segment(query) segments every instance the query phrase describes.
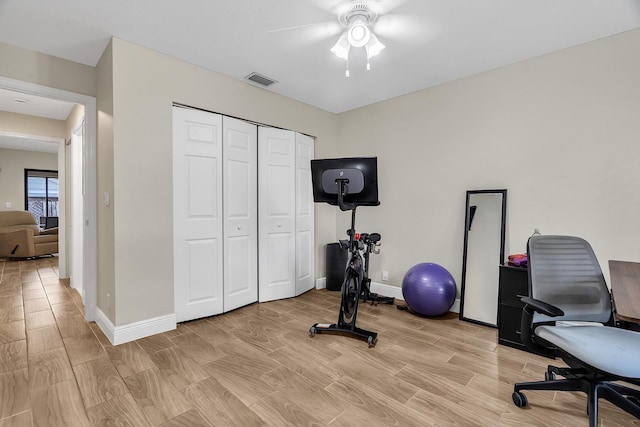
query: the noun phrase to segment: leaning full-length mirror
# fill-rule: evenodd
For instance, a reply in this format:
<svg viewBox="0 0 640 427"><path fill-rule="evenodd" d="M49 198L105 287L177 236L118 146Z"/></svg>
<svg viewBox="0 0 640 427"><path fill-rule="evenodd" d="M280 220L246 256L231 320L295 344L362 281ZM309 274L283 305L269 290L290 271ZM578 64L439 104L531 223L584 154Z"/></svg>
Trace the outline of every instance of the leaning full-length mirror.
<svg viewBox="0 0 640 427"><path fill-rule="evenodd" d="M504 261L505 222L506 212L506 202L507 190L479 190L475 191L467 191L466 200L463 260L461 292L460 319L491 326L497 326L499 275L499 267Z"/></svg>

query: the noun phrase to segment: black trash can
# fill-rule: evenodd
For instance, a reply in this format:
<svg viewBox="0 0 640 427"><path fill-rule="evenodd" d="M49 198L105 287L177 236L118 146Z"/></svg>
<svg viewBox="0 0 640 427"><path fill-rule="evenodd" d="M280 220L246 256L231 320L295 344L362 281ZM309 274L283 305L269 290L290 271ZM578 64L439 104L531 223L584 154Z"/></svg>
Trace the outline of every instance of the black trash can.
<svg viewBox="0 0 640 427"><path fill-rule="evenodd" d="M346 264L348 259L348 249L342 249L339 243L331 243L326 245L326 288L330 291L340 291L342 286Z"/></svg>

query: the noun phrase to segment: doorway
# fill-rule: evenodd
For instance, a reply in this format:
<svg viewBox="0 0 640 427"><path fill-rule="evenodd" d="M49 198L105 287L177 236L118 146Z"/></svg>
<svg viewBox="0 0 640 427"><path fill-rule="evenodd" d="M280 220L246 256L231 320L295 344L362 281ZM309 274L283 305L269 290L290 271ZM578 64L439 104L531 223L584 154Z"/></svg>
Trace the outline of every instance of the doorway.
<svg viewBox="0 0 640 427"><path fill-rule="evenodd" d="M82 213L81 217L82 239L81 247L76 249L82 253L80 264L82 265L82 292L85 308L85 320L94 321L97 302L97 253L96 240L97 235L96 212L96 150L97 118L96 99L93 97L18 80L0 77L0 88L31 95L83 105L85 113L82 157L83 173L81 177L74 177L81 180L84 197L81 197L82 203ZM70 239L65 239L64 244L68 248ZM64 145L58 151L64 153Z"/></svg>

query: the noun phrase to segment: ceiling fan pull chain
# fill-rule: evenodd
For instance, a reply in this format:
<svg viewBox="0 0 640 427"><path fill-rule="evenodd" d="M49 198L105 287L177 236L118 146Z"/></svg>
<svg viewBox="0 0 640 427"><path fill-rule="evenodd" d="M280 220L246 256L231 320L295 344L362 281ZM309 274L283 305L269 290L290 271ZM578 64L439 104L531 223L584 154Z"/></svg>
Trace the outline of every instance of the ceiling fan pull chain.
<svg viewBox="0 0 640 427"><path fill-rule="evenodd" d="M366 70L369 71L370 71L370 58L368 45L363 46L365 47L366 55L367 59Z"/></svg>

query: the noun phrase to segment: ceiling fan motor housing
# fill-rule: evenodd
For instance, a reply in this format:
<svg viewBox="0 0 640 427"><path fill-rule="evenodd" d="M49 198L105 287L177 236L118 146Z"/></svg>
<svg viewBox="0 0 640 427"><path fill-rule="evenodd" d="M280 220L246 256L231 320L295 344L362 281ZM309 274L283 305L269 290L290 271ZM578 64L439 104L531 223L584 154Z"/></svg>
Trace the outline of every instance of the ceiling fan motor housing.
<svg viewBox="0 0 640 427"><path fill-rule="evenodd" d="M363 23L368 26L374 22L377 17L376 13L370 9L366 3L358 2L354 2L347 10L339 15L339 22L345 27L350 27L359 21Z"/></svg>

